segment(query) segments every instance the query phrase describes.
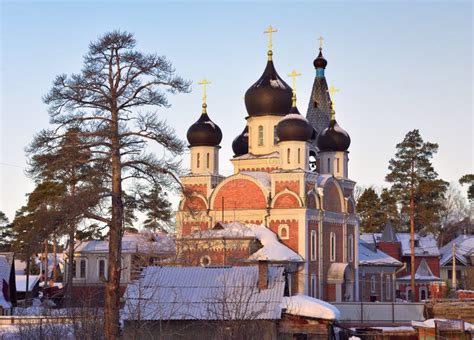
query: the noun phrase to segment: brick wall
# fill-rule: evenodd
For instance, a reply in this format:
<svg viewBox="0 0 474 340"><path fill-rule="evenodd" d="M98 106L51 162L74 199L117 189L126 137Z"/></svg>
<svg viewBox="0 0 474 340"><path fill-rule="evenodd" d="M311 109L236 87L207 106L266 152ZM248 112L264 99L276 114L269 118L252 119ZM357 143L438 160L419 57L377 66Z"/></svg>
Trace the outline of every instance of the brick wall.
<svg viewBox="0 0 474 340"><path fill-rule="evenodd" d="M339 192L336 186L336 184L329 182L331 183L327 183L324 189L323 206L324 210L337 212L341 212L342 210L341 201L339 196Z"/></svg>
<svg viewBox="0 0 474 340"><path fill-rule="evenodd" d="M299 201L294 195L287 193L288 194L283 194L277 198L277 199L274 204L274 208L298 208L301 206Z"/></svg>
<svg viewBox="0 0 474 340"><path fill-rule="evenodd" d="M205 184L188 184L184 186L185 190L191 193L193 192L201 194L206 197L207 197L207 185Z"/></svg>
<svg viewBox="0 0 474 340"><path fill-rule="evenodd" d="M271 220L270 223L270 229L277 234L278 234L278 228L280 224L287 224L289 228L289 239L283 240L280 241L296 252L298 252L298 220L294 219L291 220L289 219L285 220Z"/></svg>
<svg viewBox="0 0 474 340"><path fill-rule="evenodd" d="M276 194L286 189L287 189L296 193L297 195L299 192L299 181L297 180L293 180L295 181L279 181L275 182L275 194Z"/></svg>
<svg viewBox="0 0 474 340"><path fill-rule="evenodd" d="M217 192L212 209L218 210L222 208L222 197L224 197L224 209L264 209L267 205L267 200L265 195L257 184L249 180L243 179L236 179L227 183Z"/></svg>
<svg viewBox="0 0 474 340"><path fill-rule="evenodd" d="M377 243L377 247L382 251L392 257L398 260L401 260L401 243L399 242L385 242L381 241Z"/></svg>

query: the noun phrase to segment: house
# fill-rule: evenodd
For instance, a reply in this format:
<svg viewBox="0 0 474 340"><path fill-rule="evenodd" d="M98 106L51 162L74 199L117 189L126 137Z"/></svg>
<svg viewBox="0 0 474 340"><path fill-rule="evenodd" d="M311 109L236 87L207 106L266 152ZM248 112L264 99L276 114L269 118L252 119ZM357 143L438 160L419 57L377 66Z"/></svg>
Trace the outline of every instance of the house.
<svg viewBox="0 0 474 340"><path fill-rule="evenodd" d="M203 267L145 267L140 279L128 285L124 296L125 302L121 315L124 322L124 338L155 339L159 337L178 339L233 338L258 339L285 339L321 337L327 339L334 321L339 317L339 310L328 303L305 295L285 296L286 284L283 266L271 266L264 260L253 266Z"/></svg>
<svg viewBox="0 0 474 340"><path fill-rule="evenodd" d="M452 281L453 277L453 251L455 252L456 288L459 288L469 290L474 290L474 235L459 235L440 249L441 256L440 263L440 276L442 280L448 283L450 287L453 287Z"/></svg>
<svg viewBox="0 0 474 340"><path fill-rule="evenodd" d="M234 222L264 226L278 236L282 243L300 256L304 262L294 286L300 294L312 295L328 301L358 301L358 248L359 222L356 214L353 193L355 183L349 176L349 156L350 136L337 122L325 76L327 61L320 52L313 62L315 74L306 117L298 111L296 93L277 73L273 51L269 50L263 75L245 92L246 114L241 116L243 132L237 131L232 146L234 155L232 159L233 174L226 176L220 175L219 160L220 144L223 138L221 129L210 117L205 95L199 119L188 128L187 137L190 153L190 172L180 178L184 191L176 217L178 236L181 239L195 233L213 229L216 225ZM215 116L225 120L225 114Z"/></svg>
<svg viewBox="0 0 474 340"><path fill-rule="evenodd" d="M10 252L4 252L0 254L0 315L7 313L11 308L15 306L17 301L16 292L15 272L14 259L14 253Z"/></svg>
<svg viewBox="0 0 474 340"><path fill-rule="evenodd" d="M394 302L396 298L396 276L397 272L403 265L400 261L383 252L372 244L359 241L359 282L360 294L359 292L360 301L366 301L373 302L377 301L384 302Z"/></svg>
<svg viewBox="0 0 474 340"><path fill-rule="evenodd" d="M126 285L138 277L140 273L141 268L148 265L160 263L175 256L175 244L173 239L165 233L161 232L152 232L130 233L126 232L122 238L122 257L121 282L122 290L125 290ZM101 301L103 292L100 288L104 286L105 279L107 275L108 251L109 244L107 240L92 240L78 242L75 246L74 260L73 265L73 286L74 291L92 298Z"/></svg>
<svg viewBox="0 0 474 340"><path fill-rule="evenodd" d="M16 287L17 297L18 301L22 300L26 300L26 296L28 292L28 298L34 298L38 296L40 288L39 284L40 284L40 275L29 275L28 280L28 286L27 283L27 275L21 274L15 274Z"/></svg>
<svg viewBox="0 0 474 340"><path fill-rule="evenodd" d="M411 260L410 233L398 233L394 231L390 223L387 223L382 233L362 233L360 237L362 241L378 249L402 263L403 267L397 271L396 280L396 284L397 298L417 302L429 298L433 291L439 291L439 287L442 283L440 276L440 268L439 264L440 252L435 238L433 234L422 235L415 232L414 248L415 258L415 284L416 290L413 298L411 291Z"/></svg>

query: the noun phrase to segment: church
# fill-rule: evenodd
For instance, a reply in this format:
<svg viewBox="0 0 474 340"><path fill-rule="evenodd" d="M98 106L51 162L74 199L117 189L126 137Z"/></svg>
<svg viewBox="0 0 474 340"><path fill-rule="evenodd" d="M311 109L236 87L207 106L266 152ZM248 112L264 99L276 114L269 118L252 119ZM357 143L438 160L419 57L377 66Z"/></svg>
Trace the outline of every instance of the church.
<svg viewBox="0 0 474 340"><path fill-rule="evenodd" d="M322 44L314 61L315 76L306 117L299 113L295 87L296 71L292 71L293 89L278 75L274 62L271 37L274 30L271 26L264 32L269 34L269 42L266 65L262 75L245 93L245 103L247 115L242 123L243 131L234 138L232 145L234 156L230 161L233 166L233 174L226 177L219 173L219 152L223 133L216 122L225 117L214 116L212 120L207 107L205 87L208 81L200 82L204 87L202 114L187 132L190 154L190 173L180 178L184 191L176 217L179 238L214 237L220 238L224 245L224 257L214 256L217 247L207 249L208 254L201 255L200 265L229 265L228 256L234 250L233 263L244 263L259 249L267 247L270 262L294 262L298 273L292 279L291 292L305 294L328 301L358 301L358 254L359 222L355 212L353 193L355 182L348 177L350 135L338 125L334 106L331 99L335 88L328 88L325 72L328 63L322 53ZM238 237L234 234L226 234L221 231L232 227L234 231L236 225L245 226L246 230L258 229L255 235L262 234L262 226L273 233L278 241L294 256L280 258L272 252L268 238L257 239L252 247L252 234L244 233Z"/></svg>

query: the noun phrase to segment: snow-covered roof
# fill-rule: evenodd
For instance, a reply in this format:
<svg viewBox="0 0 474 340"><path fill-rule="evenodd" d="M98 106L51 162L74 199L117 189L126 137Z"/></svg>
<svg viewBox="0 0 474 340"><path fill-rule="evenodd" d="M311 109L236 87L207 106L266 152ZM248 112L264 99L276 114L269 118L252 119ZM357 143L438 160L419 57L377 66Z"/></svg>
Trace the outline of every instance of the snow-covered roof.
<svg viewBox="0 0 474 340"><path fill-rule="evenodd" d="M445 319L435 318L433 319L428 319L424 321L412 321L411 323L413 327L430 328L435 328L435 321L448 321ZM469 323L465 321L464 322L464 329L468 331L474 331L474 324Z"/></svg>
<svg viewBox="0 0 474 340"><path fill-rule="evenodd" d="M232 222L225 224L221 224L222 229L213 229L202 231L198 231L192 234L189 238L207 239L232 238L254 238L260 241L262 247L250 256L247 260L251 261L266 260L276 262L285 262L289 261L294 262L303 262L304 260L300 255L279 241L277 235L272 231L263 225L249 224L244 224L240 222Z"/></svg>
<svg viewBox="0 0 474 340"><path fill-rule="evenodd" d="M426 260L422 259L416 271L415 276L415 280L418 281L441 281L441 279L433 274ZM399 280L403 281L407 281L411 280L411 275L408 275L403 277L397 278L397 282Z"/></svg>
<svg viewBox="0 0 474 340"><path fill-rule="evenodd" d="M336 320L340 318L340 311L334 306L324 301L305 295L294 295L296 296L286 297L283 298L282 307L287 314L302 316L321 319L330 320Z"/></svg>
<svg viewBox="0 0 474 340"><path fill-rule="evenodd" d="M4 284L8 284L9 283L11 268L11 263L7 255L0 255L0 307L6 309L11 307L11 303L8 301L4 295Z"/></svg>
<svg viewBox="0 0 474 340"><path fill-rule="evenodd" d="M402 264L401 262L392 257L378 249L373 250L369 245L362 241L359 241L359 265L364 265L387 266L401 266Z"/></svg>
<svg viewBox="0 0 474 340"><path fill-rule="evenodd" d="M210 320L281 319L281 304L285 288L284 268L280 266L276 267L268 267L268 289L258 289L258 266L242 266L240 267L145 267L139 280L128 285L124 296L126 300L122 313L122 317L127 320L137 319L139 314L140 320Z"/></svg>
<svg viewBox="0 0 474 340"><path fill-rule="evenodd" d="M276 151L269 154L263 155L255 155L251 153L247 153L243 155L236 157L232 158L235 160L254 159L276 158L280 157L279 156L279 152L277 151Z"/></svg>
<svg viewBox="0 0 474 340"><path fill-rule="evenodd" d="M270 189L271 187L271 177L269 173L261 171L242 171L241 174L247 175L252 177L263 185L266 189Z"/></svg>
<svg viewBox="0 0 474 340"><path fill-rule="evenodd" d="M474 251L474 235L460 235L453 240L452 240L440 249L441 257L440 261L440 265L443 266L447 263L452 259L452 252L453 244L456 244L456 258L460 261L465 265L467 265L470 263L469 258L470 254Z"/></svg>
<svg viewBox="0 0 474 340"><path fill-rule="evenodd" d="M439 256L440 252L434 235L430 233L425 236L421 236L417 232L414 239L418 241L418 245L415 246L415 256ZM411 254L410 247L410 233L396 233L397 240L401 243L402 256L408 256ZM371 244L380 242L382 238L382 233L360 233L360 239L365 242Z"/></svg>
<svg viewBox="0 0 474 340"><path fill-rule="evenodd" d="M125 233L122 239L122 253L146 253L167 254L175 253L175 244L173 239L169 235L162 233L143 232L141 233ZM109 244L108 240L93 240L80 242L76 246L75 253L108 253Z"/></svg>
<svg viewBox="0 0 474 340"><path fill-rule="evenodd" d="M18 275L18 273L15 277L16 285L17 292L26 292L26 279L27 275ZM38 275L29 275L28 287L29 285L28 291L31 291L39 280L40 276Z"/></svg>

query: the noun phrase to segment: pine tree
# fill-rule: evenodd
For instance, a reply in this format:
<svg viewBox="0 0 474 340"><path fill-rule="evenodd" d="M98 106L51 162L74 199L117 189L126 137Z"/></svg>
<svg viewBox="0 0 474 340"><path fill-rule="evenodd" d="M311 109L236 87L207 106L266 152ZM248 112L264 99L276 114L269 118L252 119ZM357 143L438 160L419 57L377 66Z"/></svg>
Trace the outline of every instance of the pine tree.
<svg viewBox="0 0 474 340"><path fill-rule="evenodd" d="M468 193L467 191L469 201L474 201L474 174L466 174L459 179L459 182L461 185L468 184Z"/></svg>
<svg viewBox="0 0 474 340"><path fill-rule="evenodd" d="M418 130L409 131L403 141L396 146L397 150L395 157L390 160L389 165L390 174L387 174L385 179L392 184L390 191L397 203L401 208L401 218L402 228L408 229L410 218L412 215L414 224L415 231L432 232L437 232L441 215L443 205L444 195L448 187L448 183L438 178L438 175L432 165L430 160L438 149L438 145L434 143L424 142ZM413 198L413 209L411 209L411 198Z"/></svg>
<svg viewBox="0 0 474 340"><path fill-rule="evenodd" d="M386 216L382 213L381 200L374 188L370 187L364 190L357 201L357 211L359 216L361 220L361 230L368 233L379 232L386 221Z"/></svg>
<svg viewBox="0 0 474 340"><path fill-rule="evenodd" d="M387 221L391 221L392 227L396 230L401 230L400 216L397 205L397 201L395 197L388 188L384 188L380 195L381 202L380 207L381 205L381 210Z"/></svg>
<svg viewBox="0 0 474 340"><path fill-rule="evenodd" d="M13 230L12 225L9 221L8 217L1 211L0 212L0 251L10 251L11 245L15 237L15 235Z"/></svg>
<svg viewBox="0 0 474 340"><path fill-rule="evenodd" d="M160 185L156 185L143 195L140 204L140 210L146 212L146 219L144 222L145 227L154 231L158 230L167 232L170 231L170 226L172 218L172 213L171 204L168 199L167 195L162 189Z"/></svg>

